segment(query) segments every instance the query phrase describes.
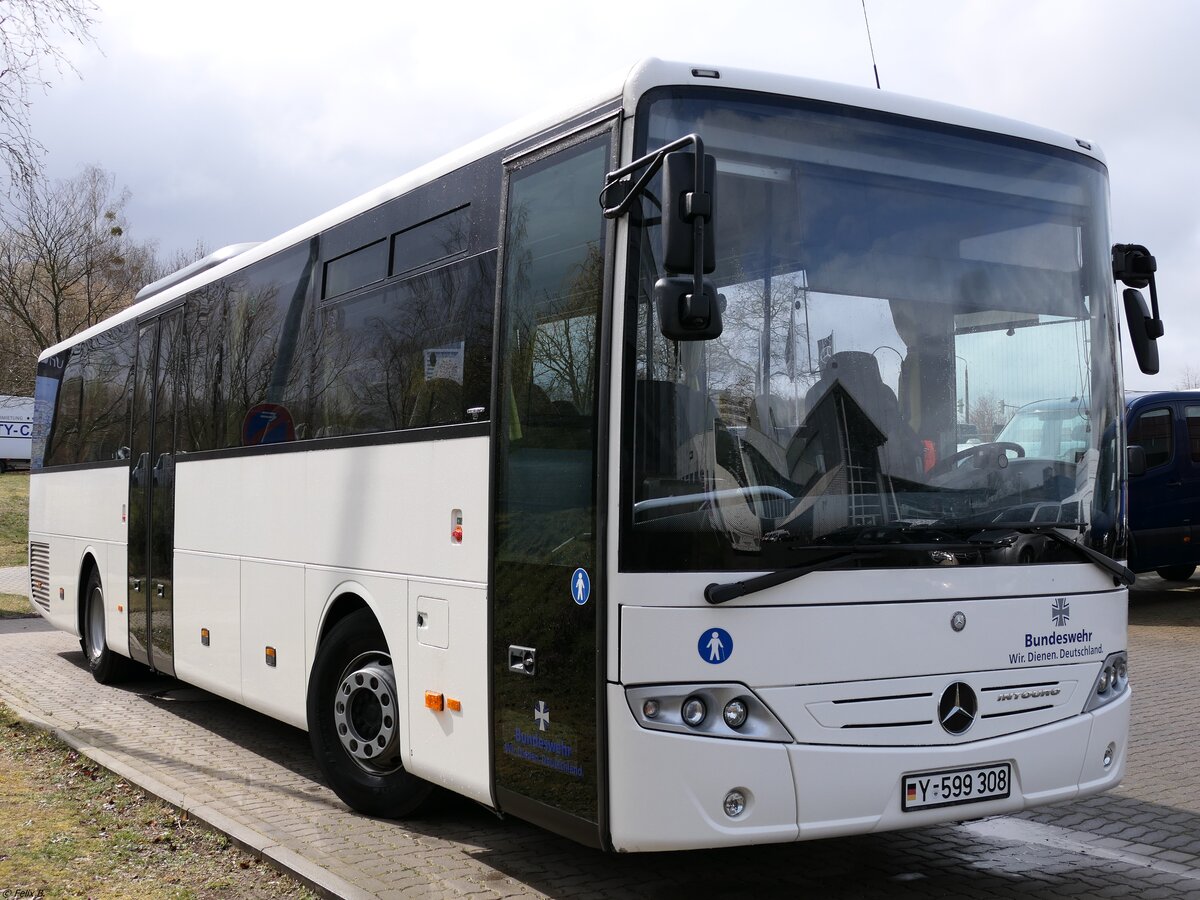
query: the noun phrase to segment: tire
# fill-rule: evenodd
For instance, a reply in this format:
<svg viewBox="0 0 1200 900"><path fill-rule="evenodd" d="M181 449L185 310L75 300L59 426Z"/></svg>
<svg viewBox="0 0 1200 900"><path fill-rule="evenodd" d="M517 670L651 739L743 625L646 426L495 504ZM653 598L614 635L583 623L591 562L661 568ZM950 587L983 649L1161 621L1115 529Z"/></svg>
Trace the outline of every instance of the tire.
<svg viewBox="0 0 1200 900"><path fill-rule="evenodd" d="M354 810L367 815L391 818L410 816L423 808L433 791L433 785L404 771L401 760L399 716L403 711L403 699L398 695L386 642L370 610L360 609L338 622L320 644L309 681L307 716L312 751L324 776L339 798Z"/></svg>
<svg viewBox="0 0 1200 900"><path fill-rule="evenodd" d="M1165 580L1172 581L1187 581L1195 571L1196 565L1174 565L1155 569L1156 573Z"/></svg>
<svg viewBox="0 0 1200 900"><path fill-rule="evenodd" d="M111 684L123 680L131 673L132 661L107 647L102 584L97 570L93 567L89 574L84 599L84 612L81 631L81 646L88 666L95 680L102 684Z"/></svg>

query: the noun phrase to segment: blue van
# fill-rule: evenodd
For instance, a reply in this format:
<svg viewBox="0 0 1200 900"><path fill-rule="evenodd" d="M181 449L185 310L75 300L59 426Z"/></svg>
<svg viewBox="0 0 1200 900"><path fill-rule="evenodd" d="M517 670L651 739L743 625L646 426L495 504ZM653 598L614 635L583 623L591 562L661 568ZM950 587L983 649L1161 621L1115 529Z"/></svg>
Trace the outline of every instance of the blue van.
<svg viewBox="0 0 1200 900"><path fill-rule="evenodd" d="M1130 455L1128 506L1128 521L1130 533L1129 566L1135 573L1154 571L1163 578L1172 581L1184 581L1191 577L1200 561L1200 391L1172 391L1168 392L1126 392L1127 441L1130 447L1141 448Z"/></svg>

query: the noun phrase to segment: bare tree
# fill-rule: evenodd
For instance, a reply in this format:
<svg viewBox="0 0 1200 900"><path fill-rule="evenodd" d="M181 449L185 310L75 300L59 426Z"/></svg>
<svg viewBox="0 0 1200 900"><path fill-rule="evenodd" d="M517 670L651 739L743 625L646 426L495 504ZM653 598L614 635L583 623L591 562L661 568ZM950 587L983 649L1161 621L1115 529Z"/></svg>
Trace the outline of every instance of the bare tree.
<svg viewBox="0 0 1200 900"><path fill-rule="evenodd" d="M977 424L982 438L990 440L1007 423L1009 416L1006 412L1006 405L996 394L989 392L976 399L971 408L971 422Z"/></svg>
<svg viewBox="0 0 1200 900"><path fill-rule="evenodd" d="M39 173L42 146L31 134L29 116L32 92L37 88L48 89L51 83L47 75L48 67L57 72L73 68L57 41L88 42L97 7L89 0L5 0L0 7L0 154L14 184L30 184Z"/></svg>
<svg viewBox="0 0 1200 900"><path fill-rule="evenodd" d="M127 306L155 269L153 244L137 244L127 236L123 212L129 193L116 190L113 175L92 166L71 179L50 183L39 178L18 187L12 202L0 208L0 393L27 393L32 386L35 359L41 350L73 335Z"/></svg>
<svg viewBox="0 0 1200 900"><path fill-rule="evenodd" d="M1185 366L1182 377L1175 382L1175 389L1180 390L1190 390L1200 388L1200 373L1191 366Z"/></svg>

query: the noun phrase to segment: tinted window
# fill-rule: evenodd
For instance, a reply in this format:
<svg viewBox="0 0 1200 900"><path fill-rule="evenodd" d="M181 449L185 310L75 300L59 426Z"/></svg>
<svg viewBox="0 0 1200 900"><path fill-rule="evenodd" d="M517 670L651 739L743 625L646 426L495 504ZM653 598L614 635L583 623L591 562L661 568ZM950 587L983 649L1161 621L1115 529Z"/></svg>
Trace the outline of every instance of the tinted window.
<svg viewBox="0 0 1200 900"><path fill-rule="evenodd" d="M369 245L344 255L327 263L325 269L324 297L334 297L381 280L387 276L388 264L388 245L386 240L382 239Z"/></svg>
<svg viewBox="0 0 1200 900"><path fill-rule="evenodd" d="M60 388L67 360L71 352L67 350L38 363L35 384L35 404L31 450L31 471L37 471L50 463L48 452Z"/></svg>
<svg viewBox="0 0 1200 900"><path fill-rule="evenodd" d="M463 207L400 232L393 237L393 246L391 274L397 274L424 266L433 262L465 251L468 243L469 207Z"/></svg>
<svg viewBox="0 0 1200 900"><path fill-rule="evenodd" d="M128 322L82 343L60 355L66 359L60 386L55 397L39 384L39 400L44 403L55 402L44 465L51 466L93 462L124 458L127 453L127 419L128 381L132 373L134 326ZM52 371L44 364L39 367L39 383Z"/></svg>
<svg viewBox="0 0 1200 900"><path fill-rule="evenodd" d="M1146 466L1150 468L1164 464L1170 461L1172 455L1173 437L1171 410L1159 408L1147 411L1139 415L1130 430L1128 440L1129 444L1142 446L1144 450Z"/></svg>
<svg viewBox="0 0 1200 900"><path fill-rule="evenodd" d="M1190 458L1192 462L1200 462L1200 406L1185 406L1184 412L1188 436Z"/></svg>
<svg viewBox="0 0 1200 900"><path fill-rule="evenodd" d="M78 462L81 450L80 429L82 418L82 396L84 365L83 346L78 346L66 351L66 360L57 397L45 460L46 466L66 465Z"/></svg>
<svg viewBox="0 0 1200 900"><path fill-rule="evenodd" d="M80 463L125 458L128 454L128 432L127 409L135 332L134 325L130 321L88 341L84 348L83 411L80 430Z"/></svg>
<svg viewBox="0 0 1200 900"><path fill-rule="evenodd" d="M318 409L318 437L356 434L473 421L468 409L484 409L478 418L485 418L489 394L492 318L495 278L495 252L452 264L331 304L323 310L313 399Z"/></svg>
<svg viewBox="0 0 1200 900"><path fill-rule="evenodd" d="M183 327L185 362L184 369L180 376L177 439L177 450L191 452L230 446L232 439L228 424L233 417L228 414L228 379L225 344L229 326L229 282L224 281L208 285L188 296L184 312Z"/></svg>
<svg viewBox="0 0 1200 900"><path fill-rule="evenodd" d="M241 446L248 415L265 403L282 407L295 426L283 440L306 436L308 422L307 361L311 353L311 330L307 307L314 255L307 245L299 245L253 265L226 280L228 312L223 373L227 383L224 446Z"/></svg>

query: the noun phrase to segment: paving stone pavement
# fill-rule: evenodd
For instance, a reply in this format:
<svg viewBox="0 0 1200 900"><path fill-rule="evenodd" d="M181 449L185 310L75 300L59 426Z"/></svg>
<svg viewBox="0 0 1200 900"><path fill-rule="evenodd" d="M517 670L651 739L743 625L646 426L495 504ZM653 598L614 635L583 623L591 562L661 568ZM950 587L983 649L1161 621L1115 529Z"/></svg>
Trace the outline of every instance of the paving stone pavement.
<svg viewBox="0 0 1200 900"><path fill-rule="evenodd" d="M46 725L98 761L220 830L333 897L679 897L806 896L838 898L913 897L1089 897L1200 898L1200 762L1195 746L1200 729L1200 703L1191 682L1200 668L1200 583L1170 590L1154 576L1140 581L1131 608L1130 650L1135 692L1132 756L1126 783L1115 792L1084 801L980 822L817 842L715 851L638 855L604 855L453 797L426 818L403 822L375 820L349 812L320 780L304 733L168 678L152 677L115 687L101 687L89 677L77 641L34 618L0 621L0 697L23 716Z"/></svg>

